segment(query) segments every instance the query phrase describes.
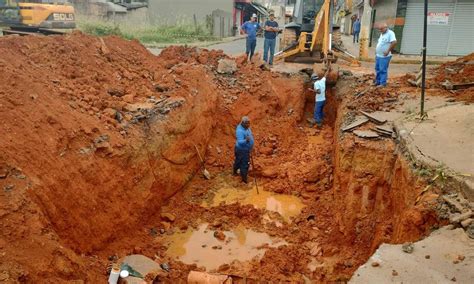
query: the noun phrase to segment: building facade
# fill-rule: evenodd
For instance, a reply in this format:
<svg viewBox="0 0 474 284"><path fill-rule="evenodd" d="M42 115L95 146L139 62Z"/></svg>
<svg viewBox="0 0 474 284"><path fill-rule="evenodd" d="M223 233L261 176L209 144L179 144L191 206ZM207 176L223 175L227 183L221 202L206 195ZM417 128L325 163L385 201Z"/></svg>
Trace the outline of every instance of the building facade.
<svg viewBox="0 0 474 284"><path fill-rule="evenodd" d="M427 55L446 56L461 56L474 52L474 0L428 0L428 18ZM377 28L378 24L385 22L395 32L398 43L395 51L404 54L421 54L423 31L424 7L424 0L366 0L371 2L372 6L371 29L370 41L371 45L375 45L379 36ZM352 15L362 15L364 0L358 0L353 4ZM363 26L368 23L362 23Z"/></svg>

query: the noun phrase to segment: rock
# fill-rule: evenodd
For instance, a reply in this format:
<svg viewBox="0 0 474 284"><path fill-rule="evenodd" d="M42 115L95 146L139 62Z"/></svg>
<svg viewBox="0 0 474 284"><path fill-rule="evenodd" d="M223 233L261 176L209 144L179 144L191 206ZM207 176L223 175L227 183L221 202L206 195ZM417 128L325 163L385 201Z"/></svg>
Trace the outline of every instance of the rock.
<svg viewBox="0 0 474 284"><path fill-rule="evenodd" d="M226 238L225 234L221 231L215 231L214 233L214 237L219 240L224 241Z"/></svg>
<svg viewBox="0 0 474 284"><path fill-rule="evenodd" d="M409 254L413 252L414 251L414 247L413 243L406 243L402 245L402 251L406 252L404 253L409 253Z"/></svg>
<svg viewBox="0 0 474 284"><path fill-rule="evenodd" d="M237 64L235 60L227 59L220 59L218 63L217 72L221 74L233 74L236 70L237 72Z"/></svg>
<svg viewBox="0 0 474 284"><path fill-rule="evenodd" d="M376 262L372 262L371 266L374 267L379 267L380 265L380 263Z"/></svg>
<svg viewBox="0 0 474 284"><path fill-rule="evenodd" d="M169 222L162 221L161 224L163 228L163 230L164 230L166 231L170 229L171 225Z"/></svg>
<svg viewBox="0 0 474 284"><path fill-rule="evenodd" d="M396 270L392 270L392 276L398 276L399 275L397 271Z"/></svg>
<svg viewBox="0 0 474 284"><path fill-rule="evenodd" d="M122 97L123 101L127 103L133 103L134 99L134 95L130 94L131 95L126 95Z"/></svg>
<svg viewBox="0 0 474 284"><path fill-rule="evenodd" d="M10 185L5 185L3 189L4 189L5 192L9 192L13 190L15 187L15 185L9 184Z"/></svg>
<svg viewBox="0 0 474 284"><path fill-rule="evenodd" d="M168 264L167 263L163 263L161 264L160 265L160 266L164 271L169 272L170 270L170 268Z"/></svg>
<svg viewBox="0 0 474 284"><path fill-rule="evenodd" d="M259 149L260 153L261 153L265 155L269 156L273 154L273 148L269 147L262 147Z"/></svg>
<svg viewBox="0 0 474 284"><path fill-rule="evenodd" d="M117 97L121 97L125 95L124 91L119 89L113 88L112 88L107 91L107 92L109 95Z"/></svg>
<svg viewBox="0 0 474 284"><path fill-rule="evenodd" d="M263 177L270 178L274 178L278 177L278 171L276 169L268 168L270 169L266 169L261 172L261 174Z"/></svg>
<svg viewBox="0 0 474 284"><path fill-rule="evenodd" d="M174 215L170 213L162 213L161 216L162 219L169 222L174 222L176 218L175 215Z"/></svg>
<svg viewBox="0 0 474 284"><path fill-rule="evenodd" d="M320 246L317 244L313 244L311 248L310 249L310 254L313 256L317 256L321 254L322 254L322 250Z"/></svg>
<svg viewBox="0 0 474 284"><path fill-rule="evenodd" d="M160 92L165 92L169 90L169 87L156 84L155 86L154 84L154 87L155 91Z"/></svg>
<svg viewBox="0 0 474 284"><path fill-rule="evenodd" d="M111 108L107 108L103 110L103 114L107 117L111 118L115 118L116 114L117 111Z"/></svg>
<svg viewBox="0 0 474 284"><path fill-rule="evenodd" d="M425 255L425 259L430 259L430 255Z"/></svg>

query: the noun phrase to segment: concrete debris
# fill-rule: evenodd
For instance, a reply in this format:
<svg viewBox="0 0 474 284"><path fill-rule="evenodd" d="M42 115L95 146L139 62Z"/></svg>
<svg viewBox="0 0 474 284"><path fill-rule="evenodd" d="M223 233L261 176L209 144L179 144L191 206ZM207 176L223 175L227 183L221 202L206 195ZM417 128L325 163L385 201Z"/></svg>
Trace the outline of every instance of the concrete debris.
<svg viewBox="0 0 474 284"><path fill-rule="evenodd" d="M386 121L387 123L387 119L380 117L379 116L372 113L368 113L363 111L359 111L364 115L370 120L377 124L384 124Z"/></svg>
<svg viewBox="0 0 474 284"><path fill-rule="evenodd" d="M459 223L473 216L474 216L474 212L470 210L468 212L461 214L455 214L450 217L450 222L453 223Z"/></svg>
<svg viewBox="0 0 474 284"><path fill-rule="evenodd" d="M447 80L444 82L440 84L448 90L453 90L453 84L449 81Z"/></svg>
<svg viewBox="0 0 474 284"><path fill-rule="evenodd" d="M237 72L237 63L234 61L236 60L226 59L220 59L218 63L217 72L221 74L233 74L236 70Z"/></svg>
<svg viewBox="0 0 474 284"><path fill-rule="evenodd" d="M454 199L445 195L441 197L443 198L442 199L452 207L458 212L460 212L460 213L464 211L464 207L457 201Z"/></svg>
<svg viewBox="0 0 474 284"><path fill-rule="evenodd" d="M361 138L365 138L370 139L377 138L381 137L377 133L371 130L355 130L353 133L357 136Z"/></svg>
<svg viewBox="0 0 474 284"><path fill-rule="evenodd" d="M354 122L340 129L343 131L343 132L353 130L353 129L358 127L368 122L369 120L368 118L364 117L358 117Z"/></svg>
<svg viewBox="0 0 474 284"><path fill-rule="evenodd" d="M215 231L214 233L214 237L219 240L224 241L226 238L225 234L221 231Z"/></svg>
<svg viewBox="0 0 474 284"><path fill-rule="evenodd" d="M468 219L464 219L466 220L461 221L461 225L463 228L467 228L469 226L474 222L474 219L470 218Z"/></svg>
<svg viewBox="0 0 474 284"><path fill-rule="evenodd" d="M414 251L414 247L413 243L406 243L402 245L402 251L406 253L412 253Z"/></svg>

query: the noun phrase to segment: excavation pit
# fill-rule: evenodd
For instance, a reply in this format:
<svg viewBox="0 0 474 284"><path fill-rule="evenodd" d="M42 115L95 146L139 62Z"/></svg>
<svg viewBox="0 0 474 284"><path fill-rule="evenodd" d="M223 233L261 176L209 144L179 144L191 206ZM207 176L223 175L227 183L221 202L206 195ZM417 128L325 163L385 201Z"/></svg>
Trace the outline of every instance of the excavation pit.
<svg viewBox="0 0 474 284"><path fill-rule="evenodd" d="M436 215L420 196L426 184L413 173L409 165L392 140L367 141L339 132L349 108L346 103L353 99L351 87L356 81L343 80L332 90L328 90L327 118L321 130L306 124L315 101L307 94L303 76L284 75L262 70L255 64L246 64L237 59L238 70L232 76L215 73L218 60L227 57L221 52L175 47L163 51L157 58L136 42L129 42L113 37L103 40L79 34L61 37L4 38L0 42L0 52L15 60L2 60L0 119L4 122L0 167L2 191L0 201L2 270L9 271L8 279L36 283L86 280L91 283L103 283L107 277L104 273L109 261L133 254L142 254L161 263L169 263L171 270L161 276L170 283L185 280L189 271L203 267L209 271L228 263L225 273L266 281L286 281L301 282L306 278L318 282L347 281L359 265L363 264L381 243L401 243L420 239L438 222ZM250 171L250 183L256 175L260 191L242 185L239 178L231 176L235 128L244 114L250 117L256 141L255 168ZM207 180L201 177L202 167L195 148L204 156L206 167L214 178ZM214 238L214 231L222 231L229 243Z"/></svg>

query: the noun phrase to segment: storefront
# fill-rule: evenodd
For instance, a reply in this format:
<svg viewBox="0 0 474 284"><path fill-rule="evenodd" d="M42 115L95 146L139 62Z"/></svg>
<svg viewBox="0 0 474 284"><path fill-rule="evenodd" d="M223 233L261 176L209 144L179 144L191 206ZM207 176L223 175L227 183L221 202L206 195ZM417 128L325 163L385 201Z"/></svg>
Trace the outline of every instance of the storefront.
<svg viewBox="0 0 474 284"><path fill-rule="evenodd" d="M448 55L465 55L474 52L474 0L430 0L428 7L428 22L427 53L429 55L447 56ZM423 29L424 0L405 0L406 4L406 12L401 43L401 53L408 54L421 54Z"/></svg>

